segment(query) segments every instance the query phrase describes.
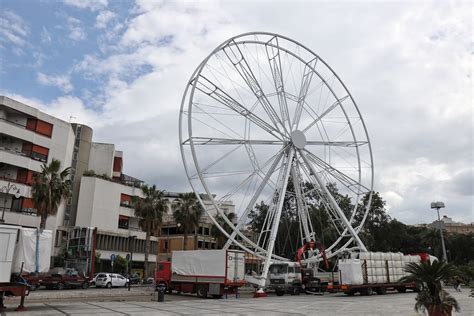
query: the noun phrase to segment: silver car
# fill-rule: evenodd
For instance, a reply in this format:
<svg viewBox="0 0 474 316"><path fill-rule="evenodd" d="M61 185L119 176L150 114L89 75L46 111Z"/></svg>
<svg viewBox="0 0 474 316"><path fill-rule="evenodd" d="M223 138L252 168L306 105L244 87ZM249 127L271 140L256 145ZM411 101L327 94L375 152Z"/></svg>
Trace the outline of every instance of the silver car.
<svg viewBox="0 0 474 316"><path fill-rule="evenodd" d="M104 287L108 288L117 287L127 287L128 285L129 280L120 274L108 273L99 273L96 278L96 287Z"/></svg>

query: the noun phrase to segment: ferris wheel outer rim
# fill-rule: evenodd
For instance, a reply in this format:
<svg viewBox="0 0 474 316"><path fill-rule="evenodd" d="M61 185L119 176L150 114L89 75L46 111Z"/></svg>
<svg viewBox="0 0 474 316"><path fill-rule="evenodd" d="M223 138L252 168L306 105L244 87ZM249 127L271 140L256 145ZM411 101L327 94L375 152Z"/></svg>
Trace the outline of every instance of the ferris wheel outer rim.
<svg viewBox="0 0 474 316"><path fill-rule="evenodd" d="M370 160L371 169L370 188L370 195L362 221L354 230L358 233L366 220L371 203L373 191L374 168L373 163L373 157L370 140L366 126L358 106L350 92L334 70L318 55L304 45L295 40L289 38L275 33L263 32L248 32L230 38L220 44L200 63L193 73L186 85L181 104L181 108L179 118L179 130L180 148L183 162L188 180L194 192L202 205L204 204L198 192L194 186L191 180L184 152L182 135L183 133L183 113L185 101L189 98L188 117L188 134L191 145L191 151L193 151L192 136L192 129L189 123L191 119L191 115L192 98L194 94L195 86L190 83L195 79L198 78L203 68L212 56L213 56L223 48L236 39L253 35L262 35L275 37L284 39L303 48L309 53L315 56L318 60L324 64L336 78L350 98L362 124L367 143ZM235 232L240 236L243 235L233 224L217 206L214 199L210 198L214 207L232 229ZM222 231L227 238L231 237L217 222L212 214L210 214L206 211L214 224ZM234 239L232 241L245 250L258 256L258 254L248 249L238 241ZM200 175L201 183L210 197L212 196L204 181ZM353 241L354 237L351 237L346 244L337 250L338 251L346 247ZM329 85L324 82L333 95L337 99L336 95ZM321 80L325 81L312 66L311 70L319 76ZM191 94L188 94L189 85L192 85ZM356 212L352 212L351 221ZM194 152L193 159L196 164L195 156ZM330 246L336 246L339 241ZM355 137L353 130L352 132L354 139ZM360 165L360 156L358 160Z"/></svg>

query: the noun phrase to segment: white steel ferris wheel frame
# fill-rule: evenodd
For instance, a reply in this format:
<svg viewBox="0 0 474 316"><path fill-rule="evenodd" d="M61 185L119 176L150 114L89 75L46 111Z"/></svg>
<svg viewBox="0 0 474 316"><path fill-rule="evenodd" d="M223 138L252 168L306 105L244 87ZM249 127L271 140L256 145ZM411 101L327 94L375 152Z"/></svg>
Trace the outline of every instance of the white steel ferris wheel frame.
<svg viewBox="0 0 474 316"><path fill-rule="evenodd" d="M186 86L182 101L179 122L179 132L180 146L183 162L188 179L197 197L212 221L228 239L225 248L233 244L265 261L262 276L265 280L271 261L286 261L291 259L276 256L273 252L288 182L290 177L303 180L302 172L320 192L322 200L334 218L338 220L343 230L338 238L326 251L326 256L330 258L345 250L354 242L358 250L367 251L358 234L364 223L371 203L374 178L372 152L366 127L359 110L350 93L334 71L317 55L308 48L293 40L280 35L264 32L252 32L235 36L224 42L208 55L195 70ZM262 180L236 225L230 221L221 209L220 203L213 198L213 193L208 186L196 152L196 146L239 145L280 145L281 149L266 163L269 167L268 171L261 174ZM193 136L193 103L196 90L210 97L273 136L272 140L249 140L226 138L209 138ZM201 75L208 61L219 52L224 52L248 86L269 118L270 123L254 114L251 109L240 103L226 93L225 88ZM351 223L356 213L357 205L349 218L344 214L315 165L352 186L363 187L369 195L361 220L355 228ZM279 173L271 206L268 230L265 241L260 246L260 239L256 244L241 231L247 223L248 213L253 209L263 189L278 166ZM266 45L267 59L275 85L275 89L278 102L273 106L264 93L239 47L242 44ZM330 142L306 140L305 133L336 108L340 108L346 117L354 141ZM358 181L347 176L309 151L304 147L319 144L330 146L355 146L359 171ZM302 115L306 94L313 75L317 75L337 100L304 129L299 129L298 124ZM280 58L281 51L305 64L299 95L295 101L296 107L291 121L286 102L288 95L285 91ZM315 232L308 217L306 202L300 182L294 180L296 206L300 222L302 235L307 241L315 238ZM342 104L345 98L349 98L359 117L365 136L365 141L358 141ZM322 63L333 75L347 95L340 99L316 69L316 63ZM359 148L362 144L368 148L369 181L367 186L362 185L360 178L360 163ZM305 61L298 55L278 45L280 41L284 40L294 44L315 58ZM214 213L219 215L233 232L228 233L218 222ZM202 193L210 198L211 205L203 203ZM199 179L202 190L198 190L192 181ZM191 173L188 163L192 163L196 171L196 175ZM321 259L321 254L318 255L306 261L317 261ZM191 160L187 161L188 154L186 147L190 150ZM266 38L265 42L258 40L258 36Z"/></svg>

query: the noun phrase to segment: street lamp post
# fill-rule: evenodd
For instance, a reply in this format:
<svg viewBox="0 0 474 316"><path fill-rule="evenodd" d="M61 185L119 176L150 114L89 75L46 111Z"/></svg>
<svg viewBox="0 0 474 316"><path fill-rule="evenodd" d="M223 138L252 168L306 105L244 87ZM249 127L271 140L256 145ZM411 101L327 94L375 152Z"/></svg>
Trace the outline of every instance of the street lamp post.
<svg viewBox="0 0 474 316"><path fill-rule="evenodd" d="M4 216L6 207L7 199L7 195L9 194L11 190L16 190L15 197L16 198L18 199L20 196L20 189L16 187L16 185L9 182L8 183L8 184L0 189L0 192L5 193L4 201L3 205L2 216L0 220L0 223L4 223Z"/></svg>
<svg viewBox="0 0 474 316"><path fill-rule="evenodd" d="M438 218L438 224L440 232L441 240L443 255L443 261L446 262L447 262L447 254L444 240L442 223L440 217L439 209L442 208L446 207L445 206L444 202L432 202L431 205L431 209L435 209L437 210Z"/></svg>
<svg viewBox="0 0 474 316"><path fill-rule="evenodd" d="M179 230L181 226L181 223L178 222L176 226L177 226L177 230ZM182 250L186 250L184 248L184 236L183 234L182 249Z"/></svg>

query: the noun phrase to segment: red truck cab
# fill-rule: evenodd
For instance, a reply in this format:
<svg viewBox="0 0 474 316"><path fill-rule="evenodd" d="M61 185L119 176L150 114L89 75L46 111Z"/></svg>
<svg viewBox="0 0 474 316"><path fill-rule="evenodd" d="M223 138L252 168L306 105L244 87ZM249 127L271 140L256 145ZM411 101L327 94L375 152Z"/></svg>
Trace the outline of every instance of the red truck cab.
<svg viewBox="0 0 474 316"><path fill-rule="evenodd" d="M171 275L171 262L169 261L165 261L163 262L159 262L155 273L155 281L157 286L160 284L164 284L166 287L166 289L170 289Z"/></svg>

